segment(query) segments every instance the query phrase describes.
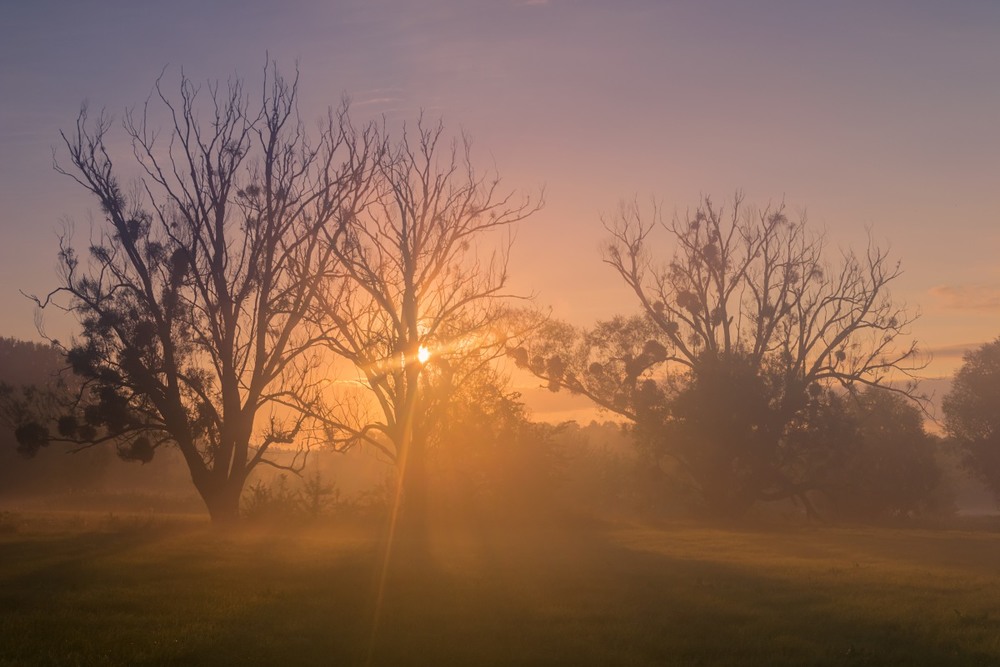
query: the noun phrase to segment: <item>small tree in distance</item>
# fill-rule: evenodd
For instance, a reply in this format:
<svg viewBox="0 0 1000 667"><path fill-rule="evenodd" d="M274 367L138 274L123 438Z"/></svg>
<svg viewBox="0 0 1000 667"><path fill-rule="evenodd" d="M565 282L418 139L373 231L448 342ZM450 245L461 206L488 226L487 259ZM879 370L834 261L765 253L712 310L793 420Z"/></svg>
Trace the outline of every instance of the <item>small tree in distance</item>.
<svg viewBox="0 0 1000 667"><path fill-rule="evenodd" d="M953 499L944 481L942 471L935 457L936 439L924 431L923 414L919 407L898 393L870 387L852 396L845 396L840 400L853 434L838 433L843 439L834 445L830 469L821 482L822 490L830 502L832 511L839 517L855 519L899 519L936 514L940 515L953 511Z"/></svg>
<svg viewBox="0 0 1000 667"><path fill-rule="evenodd" d="M83 109L74 131L63 136L70 164L56 166L93 196L104 215L82 257L66 237L60 241L61 285L38 304L68 310L82 325L82 336L66 349L67 360L84 382L78 398L58 419L56 431L44 423L20 431L22 446L30 450L60 440L83 448L111 442L125 459L148 462L161 446L176 446L184 456L194 484L214 522L236 521L243 484L258 464L297 468L309 440L309 417L297 407L320 401L317 346L323 335L307 318L335 255L321 240L340 237L346 221L367 201L371 183L370 165L378 148L371 128L356 132L343 109L329 113L317 136L308 138L296 112L297 85L265 67L263 93L254 105L240 80L201 89L183 76L178 97L170 98L157 83L153 97L172 125L163 137L147 121L147 108L126 113L124 125L141 178L132 188L125 184L107 141L112 122L103 114L94 122ZM277 445L298 445L296 461L280 464L269 456Z"/></svg>
<svg viewBox="0 0 1000 667"><path fill-rule="evenodd" d="M961 368L956 373L950 391L943 400L944 423L946 431L964 452L966 468L982 480L1000 502L1000 338L965 354Z"/></svg>

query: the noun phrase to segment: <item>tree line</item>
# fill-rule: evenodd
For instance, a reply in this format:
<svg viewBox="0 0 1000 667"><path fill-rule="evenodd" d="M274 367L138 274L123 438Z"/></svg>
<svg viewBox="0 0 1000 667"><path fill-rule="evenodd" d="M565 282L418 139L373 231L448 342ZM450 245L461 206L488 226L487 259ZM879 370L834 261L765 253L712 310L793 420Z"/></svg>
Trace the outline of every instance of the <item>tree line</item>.
<svg viewBox="0 0 1000 667"><path fill-rule="evenodd" d="M111 445L125 460L150 461L163 446L179 450L213 522L234 522L247 481L259 465L299 472L310 449L368 447L395 467L403 506L413 522L425 516L432 478L427 464L443 451L460 460L465 442L532 442L541 451L552 434L531 423L502 366L505 356L557 391L571 391L625 420L642 453L642 467L664 486L684 480L713 514L735 515L764 500L791 499L813 514L818 493L849 514L853 502L902 515L930 504L937 484L932 439L923 429L917 377L925 362L909 335L915 317L890 296L901 267L874 243L832 258L825 238L780 205L754 209L739 195L722 207L707 197L689 214L670 218L629 203L603 221L609 237L602 259L633 292L638 312L581 329L555 319L507 292L513 226L540 210L543 198L505 190L497 173L478 171L468 136L449 137L441 124L421 118L414 125L391 131L385 122L355 125L345 102L310 132L297 113L298 83L268 66L259 98L238 81L200 86L183 77L175 94L158 81L149 103L126 112L120 126L132 148L120 166L110 117L81 110L56 167L90 194L103 214L84 249L67 233L59 242L59 285L36 299L40 307L67 310L81 327L79 337L56 345L73 375L51 391L4 389L4 410L24 455L59 442L78 450ZM972 451L992 436L960 415L977 389L962 393L962 374L947 408L949 430Z"/></svg>

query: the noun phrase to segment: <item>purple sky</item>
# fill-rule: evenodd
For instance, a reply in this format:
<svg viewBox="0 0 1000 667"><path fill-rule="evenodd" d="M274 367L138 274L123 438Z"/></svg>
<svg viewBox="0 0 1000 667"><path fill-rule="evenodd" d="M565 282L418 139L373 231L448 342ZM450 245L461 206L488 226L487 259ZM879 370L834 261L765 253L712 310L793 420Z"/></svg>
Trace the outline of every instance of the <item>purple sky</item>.
<svg viewBox="0 0 1000 667"><path fill-rule="evenodd" d="M421 109L474 136L478 157L495 163L510 188L533 190L545 185L547 207L521 228L515 252L516 285L576 324L632 310L628 295L600 261L601 212L612 211L621 197L661 201L669 212L694 206L702 193L723 200L741 187L751 202L785 201L827 232L833 249L863 243L867 228L903 262L905 274L893 293L924 313L914 332L938 356L931 373L950 373L962 348L1000 335L1000 68L1000 4L993 2L704 2L564 0L290 1L61 2L37 0L6 4L0 35L0 334L36 339L32 307L17 290L41 293L54 286L56 236L64 219L75 220L77 237L86 238L92 206L71 181L54 173L50 164L60 128L70 127L83 100L116 114L145 99L161 70L202 80L238 74L256 84L267 52L287 71L300 63L303 116L309 121L347 93L358 118L386 116L391 123L414 119ZM63 336L67 326L50 317L49 331Z"/></svg>

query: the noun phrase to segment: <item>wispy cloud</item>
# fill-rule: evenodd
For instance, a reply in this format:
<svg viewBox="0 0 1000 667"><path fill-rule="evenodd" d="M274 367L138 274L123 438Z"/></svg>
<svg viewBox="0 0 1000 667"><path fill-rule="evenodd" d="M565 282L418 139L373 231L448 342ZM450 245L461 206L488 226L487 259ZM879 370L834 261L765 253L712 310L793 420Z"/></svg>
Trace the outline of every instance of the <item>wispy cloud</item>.
<svg viewBox="0 0 1000 667"><path fill-rule="evenodd" d="M924 351L932 355L935 359L940 360L957 358L961 358L968 352L978 347L983 344L979 342L977 343L969 343L945 345L928 348Z"/></svg>
<svg viewBox="0 0 1000 667"><path fill-rule="evenodd" d="M351 105L357 107L394 105L399 103L405 98L405 91L399 87L392 86L386 87L374 88L358 91L351 95Z"/></svg>
<svg viewBox="0 0 1000 667"><path fill-rule="evenodd" d="M355 106L361 107L371 105L377 105L395 103L401 102L402 98L396 97L379 97L381 98L376 98L354 102Z"/></svg>
<svg viewBox="0 0 1000 667"><path fill-rule="evenodd" d="M1000 286L977 284L970 285L945 285L933 287L929 292L943 307L962 310L992 311L1000 310Z"/></svg>

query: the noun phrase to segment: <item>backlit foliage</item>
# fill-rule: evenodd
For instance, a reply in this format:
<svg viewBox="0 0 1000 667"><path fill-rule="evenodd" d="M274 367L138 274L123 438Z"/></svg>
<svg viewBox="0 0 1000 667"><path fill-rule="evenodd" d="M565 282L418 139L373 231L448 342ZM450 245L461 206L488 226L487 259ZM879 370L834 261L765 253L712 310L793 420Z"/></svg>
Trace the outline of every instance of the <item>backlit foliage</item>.
<svg viewBox="0 0 1000 667"><path fill-rule="evenodd" d="M858 386L881 386L910 395L915 393L914 373L922 367L915 343L906 341L913 316L893 301L888 289L901 272L885 251L870 243L862 253L844 252L831 263L823 236L810 232L804 220L789 218L783 206L749 210L738 195L727 212L706 198L694 212L664 222L657 209L647 218L636 205L624 205L604 223L610 235L603 259L634 293L641 314L599 323L586 332L554 324L529 348L511 351L515 360L546 380L553 391L564 387L632 420L641 439L661 457L671 457L699 489L707 505L722 513L738 512L758 500L795 497L808 506L806 492L817 487L816 466L801 463L816 456L797 434L807 415L829 401L833 387L852 393ZM658 259L658 232L666 235L668 260Z"/></svg>

